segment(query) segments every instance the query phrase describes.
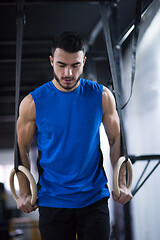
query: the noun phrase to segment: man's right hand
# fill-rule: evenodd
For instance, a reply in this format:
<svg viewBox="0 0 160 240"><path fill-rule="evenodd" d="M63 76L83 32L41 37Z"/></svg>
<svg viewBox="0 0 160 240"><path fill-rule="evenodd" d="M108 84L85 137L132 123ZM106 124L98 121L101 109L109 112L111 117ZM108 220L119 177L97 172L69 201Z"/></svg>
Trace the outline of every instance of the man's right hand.
<svg viewBox="0 0 160 240"><path fill-rule="evenodd" d="M18 209L26 213L29 213L36 210L38 207L37 201L33 207L31 204L31 195L27 194L24 194L22 197L21 195L17 201L17 209Z"/></svg>

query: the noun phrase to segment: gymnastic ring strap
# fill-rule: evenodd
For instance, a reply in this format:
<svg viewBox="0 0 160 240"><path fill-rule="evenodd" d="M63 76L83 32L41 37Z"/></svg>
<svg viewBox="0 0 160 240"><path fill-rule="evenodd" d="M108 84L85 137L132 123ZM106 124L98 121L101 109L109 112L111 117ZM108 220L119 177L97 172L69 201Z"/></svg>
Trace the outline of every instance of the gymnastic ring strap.
<svg viewBox="0 0 160 240"><path fill-rule="evenodd" d="M15 190L14 183L14 176L16 172L20 171L24 173L28 179L30 183L32 188L32 192L31 205L34 205L37 199L37 187L34 179L32 175L26 167L22 166L21 167L22 163L21 159L18 145L17 141L16 126L18 115L19 102L20 88L21 69L22 53L23 30L23 25L24 9L24 0L18 0L17 3L17 31L16 50L16 72L15 91L15 139L14 144L15 142L14 151L14 170L13 168L10 174L10 188L13 196L16 201L17 201L18 197Z"/></svg>
<svg viewBox="0 0 160 240"><path fill-rule="evenodd" d="M37 198L37 186L35 181L32 175L29 170L25 167L20 165L19 167L18 165L18 171L23 172L25 174L29 181L31 186L32 190L31 205L34 206L35 202L36 204ZM16 192L14 184L14 178L16 171L17 170L13 169L12 170L10 174L10 187L12 194L12 195L16 202L19 198Z"/></svg>
<svg viewBox="0 0 160 240"><path fill-rule="evenodd" d="M132 63L131 80L131 88L129 97L125 104L120 108L123 109L126 107L130 100L133 92L133 87L135 78L136 68L136 54L138 42L138 39L140 30L141 16L142 12L142 8L144 0L137 0L136 2L136 6L134 22L134 26L135 26L133 31L132 42L132 57L131 59Z"/></svg>
<svg viewBox="0 0 160 240"><path fill-rule="evenodd" d="M132 186L133 174L132 164L130 159L128 158L127 162L124 156L123 156L119 158L114 168L113 177L113 186L115 194L119 199L120 195L119 180L119 174L121 167L124 162L126 162L127 170L128 168L128 173L129 177L128 178L128 182L127 186L128 190L131 190Z"/></svg>
<svg viewBox="0 0 160 240"><path fill-rule="evenodd" d="M16 36L16 69L15 88L15 119L14 138L14 167L17 172L18 170L18 166L22 164L19 152L17 141L17 130L16 132L17 127L17 123L19 107L20 89L21 72L22 58L22 53L23 37L24 11L24 0L17 0L16 7L17 7L17 11L16 30L17 31Z"/></svg>

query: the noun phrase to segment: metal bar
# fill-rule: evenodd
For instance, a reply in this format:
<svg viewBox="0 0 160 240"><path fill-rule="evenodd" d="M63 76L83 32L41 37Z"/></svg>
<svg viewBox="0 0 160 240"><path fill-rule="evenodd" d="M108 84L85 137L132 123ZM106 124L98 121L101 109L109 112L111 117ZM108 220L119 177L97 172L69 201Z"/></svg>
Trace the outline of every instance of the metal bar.
<svg viewBox="0 0 160 240"><path fill-rule="evenodd" d="M60 4L64 5L65 3L65 1L54 1L50 0L49 2L49 0L47 1L43 0L45 1L39 0L40 1L36 0L38 1L26 2L25 3L26 7L28 5L49 5L47 4L54 5ZM82 1L69 1L68 0L67 5L70 4L91 4L98 5L99 3L99 1L84 1L86 2ZM1 2L0 5L1 7L1 5L4 6L15 6L16 4L17 3L9 2L8 3L4 1L5 2ZM107 0L109 1L104 1L109 3L112 4L116 3L116 0L115 1L111 0Z"/></svg>
<svg viewBox="0 0 160 240"><path fill-rule="evenodd" d="M8 86L3 86L0 88L0 92L6 92L15 91L15 86L10 86L12 85ZM24 91L30 91L38 87L38 85L23 85L22 87L21 85L21 90Z"/></svg>
<svg viewBox="0 0 160 240"><path fill-rule="evenodd" d="M0 96L0 103L11 103L9 104L15 103L15 97L13 96L9 96L11 95L7 96L6 95L4 96Z"/></svg>
<svg viewBox="0 0 160 240"><path fill-rule="evenodd" d="M143 160L159 160L160 159L160 155L141 155L139 156L129 155L129 157L132 161L133 162Z"/></svg>
<svg viewBox="0 0 160 240"><path fill-rule="evenodd" d="M35 45L40 44L44 44L48 45L46 44L50 45L51 44L51 40L24 40L23 43L23 45L28 45L26 44L30 45L35 44ZM4 41L0 41L0 45L16 45L16 41L11 40L8 40Z"/></svg>
<svg viewBox="0 0 160 240"><path fill-rule="evenodd" d="M114 59L112 46L110 32L109 26L108 19L106 16L107 9L105 3L101 3L100 1L100 8L102 20L104 33L106 45L107 46L107 50L109 61L112 78L114 87L115 95L117 106L117 108L120 120L121 130L121 134L122 136L124 153L126 160L128 159L128 155L126 143L126 139L123 122L121 110L120 98L120 94L118 84L118 82L116 70Z"/></svg>
<svg viewBox="0 0 160 240"><path fill-rule="evenodd" d="M149 165L150 161L148 161L144 169L137 182L133 190L133 192L136 190L145 172Z"/></svg>
<svg viewBox="0 0 160 240"><path fill-rule="evenodd" d="M102 23L101 18L94 27L91 32L89 36L88 43L88 45L93 45L102 28Z"/></svg>
<svg viewBox="0 0 160 240"><path fill-rule="evenodd" d="M0 116L0 123L8 123L15 122L15 116L13 115L9 115L7 116Z"/></svg>
<svg viewBox="0 0 160 240"><path fill-rule="evenodd" d="M160 159L159 161L152 170L147 176L138 188L132 192L133 197L144 184L151 175L153 173L160 163Z"/></svg>
<svg viewBox="0 0 160 240"><path fill-rule="evenodd" d="M88 39L88 45L93 45L96 39L103 27L102 21L101 17L94 27L91 32ZM107 16L109 17L111 15L111 11L109 12L108 10L107 14L109 14Z"/></svg>
<svg viewBox="0 0 160 240"><path fill-rule="evenodd" d="M123 36L124 37L120 37L122 38L118 41L118 45L122 45L124 42L132 32L134 30L135 26L133 25L132 25Z"/></svg>
<svg viewBox="0 0 160 240"><path fill-rule="evenodd" d="M134 23L133 25L132 23L128 29L126 29L126 30L121 36L119 40L118 39L117 44L122 45L124 42L133 31L135 27ZM147 6L144 6L143 13L142 11L141 18L143 18L143 17L146 12L146 10L147 12L151 4L152 6L153 2L151 3L145 5Z"/></svg>
<svg viewBox="0 0 160 240"><path fill-rule="evenodd" d="M27 58L29 59L25 58L27 59L24 58L20 60L22 61L20 62L27 63L31 63L42 62L46 62L49 60L46 58ZM1 61L0 59L0 63L4 64L3 63L5 64L6 63L15 63L18 61L15 59L2 59Z"/></svg>

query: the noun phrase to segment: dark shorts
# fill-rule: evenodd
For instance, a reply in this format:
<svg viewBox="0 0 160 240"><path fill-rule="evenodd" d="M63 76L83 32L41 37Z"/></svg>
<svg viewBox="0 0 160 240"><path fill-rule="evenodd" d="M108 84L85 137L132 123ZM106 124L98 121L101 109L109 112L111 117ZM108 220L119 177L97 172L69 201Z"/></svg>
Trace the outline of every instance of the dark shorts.
<svg viewBox="0 0 160 240"><path fill-rule="evenodd" d="M40 215L39 220L39 226L41 234L43 240L76 240L76 232L79 240L108 240L109 238L110 227L109 216L108 203L108 199L104 198L106 199L102 199L95 203L86 207L77 209L56 208L44 207L39 207L39 211Z"/></svg>

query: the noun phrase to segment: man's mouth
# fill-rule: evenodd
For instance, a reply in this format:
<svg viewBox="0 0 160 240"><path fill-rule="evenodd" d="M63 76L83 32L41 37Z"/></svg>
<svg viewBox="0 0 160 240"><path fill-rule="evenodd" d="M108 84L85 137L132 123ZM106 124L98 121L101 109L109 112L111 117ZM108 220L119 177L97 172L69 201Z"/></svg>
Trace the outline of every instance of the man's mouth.
<svg viewBox="0 0 160 240"><path fill-rule="evenodd" d="M73 81L75 79L73 78L62 78L63 81L67 83L69 83Z"/></svg>

